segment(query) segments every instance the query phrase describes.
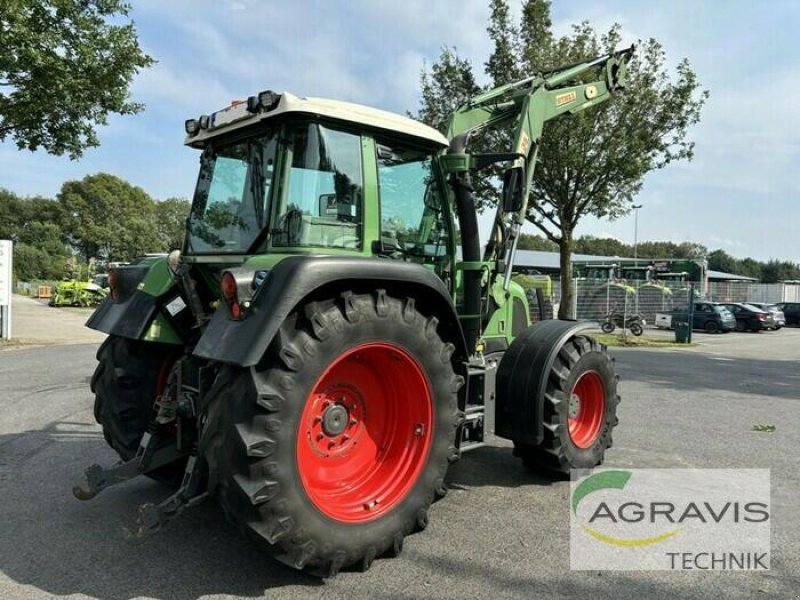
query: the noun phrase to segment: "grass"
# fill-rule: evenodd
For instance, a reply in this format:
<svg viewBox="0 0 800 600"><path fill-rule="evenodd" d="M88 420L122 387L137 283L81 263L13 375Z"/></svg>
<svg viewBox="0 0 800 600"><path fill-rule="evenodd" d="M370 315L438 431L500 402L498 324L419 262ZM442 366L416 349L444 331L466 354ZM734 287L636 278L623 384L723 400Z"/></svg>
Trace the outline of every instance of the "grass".
<svg viewBox="0 0 800 600"><path fill-rule="evenodd" d="M695 343L688 344L682 343L677 343L672 339L661 337L654 337L650 338L645 335L637 337L630 334L623 338L622 335L598 333L600 334L591 334L597 341L610 347L642 347L665 348L685 348L689 346L695 346Z"/></svg>

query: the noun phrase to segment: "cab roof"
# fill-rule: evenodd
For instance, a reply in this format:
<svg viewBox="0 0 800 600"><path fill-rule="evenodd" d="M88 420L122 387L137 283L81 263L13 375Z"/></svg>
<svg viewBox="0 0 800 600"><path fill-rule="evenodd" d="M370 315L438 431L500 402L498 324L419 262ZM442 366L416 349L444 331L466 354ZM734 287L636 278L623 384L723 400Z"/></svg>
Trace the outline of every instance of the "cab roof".
<svg viewBox="0 0 800 600"><path fill-rule="evenodd" d="M194 135L186 135L185 145L201 148L206 141L219 135L244 128L267 119L271 119L289 113L307 114L354 124L363 127L401 135L445 147L449 144L447 138L437 130L413 119L398 114L353 103L329 99L309 97L299 97L284 91L275 107L270 110L262 110L252 113L248 111L246 102L233 104L212 114L208 120L212 124L217 120L233 119L224 124L202 128ZM225 118L215 119L220 114Z"/></svg>

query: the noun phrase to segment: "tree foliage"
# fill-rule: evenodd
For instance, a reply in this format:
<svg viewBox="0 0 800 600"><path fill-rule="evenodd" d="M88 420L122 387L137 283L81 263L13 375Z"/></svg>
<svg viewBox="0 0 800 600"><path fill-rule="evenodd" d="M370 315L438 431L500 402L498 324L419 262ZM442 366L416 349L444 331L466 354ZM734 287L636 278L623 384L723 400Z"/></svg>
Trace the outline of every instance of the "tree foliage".
<svg viewBox="0 0 800 600"><path fill-rule="evenodd" d="M156 202L155 207L157 226L158 248L162 251L169 251L182 248L186 229L186 220L189 214L190 204L186 199L173 197L165 200Z"/></svg>
<svg viewBox="0 0 800 600"><path fill-rule="evenodd" d="M11 239L15 241L14 250L14 272L18 279L26 280L41 279L60 279L63 273L64 263L71 252L65 242L61 227L61 207L54 201L39 197L21 198L9 191L0 189L0 239Z"/></svg>
<svg viewBox="0 0 800 600"><path fill-rule="evenodd" d="M91 261L127 261L147 253L167 252L181 247L190 203L183 198L170 198L160 202L153 199L142 190L112 175L96 174L83 179L64 183L57 201L40 197L25 198L0 188L0 239L14 239L14 269L17 280L60 279L65 275L65 265L72 264L81 272L89 272L84 266Z"/></svg>
<svg viewBox="0 0 800 600"><path fill-rule="evenodd" d="M581 218L587 215L613 219L629 213L634 196L641 190L646 173L675 161L692 159L694 146L688 135L691 127L698 122L708 92L702 89L687 59L680 61L672 75L667 68L665 51L657 40L651 38L640 43L628 69L627 89L608 102L575 115L566 115L545 124L527 218L561 251L563 312L569 307L572 294L569 257L574 251L573 233ZM621 43L621 29L616 24L607 32L599 33L587 22L574 25L568 35L558 37L553 34L549 0L524 0L520 26L512 24L506 0L490 0L491 14L487 30L494 48L484 67L493 87L526 76L610 52ZM451 109L475 93L475 77L468 60L459 57L455 49L445 48L438 62L422 75L422 100L418 117L441 130ZM505 150L510 148L510 132L499 132L475 140L472 151ZM483 195L482 206L497 204L496 178L476 182L476 192Z"/></svg>
<svg viewBox="0 0 800 600"><path fill-rule="evenodd" d="M68 181L64 183L57 198L64 210L64 231L70 241L84 258L97 257L109 262L116 261L128 261L145 252L160 248L155 203L143 190L113 175L102 173L88 176L80 181Z"/></svg>
<svg viewBox="0 0 800 600"><path fill-rule="evenodd" d="M133 114L142 110L143 105L128 100L129 87L135 74L153 63L152 59L140 49L134 25L128 18L129 6L121 0L2 0L0 6L0 142L11 136L20 149L36 150L40 148L54 155L68 154L72 158L80 157L86 148L99 145L95 125L105 125L109 114Z"/></svg>

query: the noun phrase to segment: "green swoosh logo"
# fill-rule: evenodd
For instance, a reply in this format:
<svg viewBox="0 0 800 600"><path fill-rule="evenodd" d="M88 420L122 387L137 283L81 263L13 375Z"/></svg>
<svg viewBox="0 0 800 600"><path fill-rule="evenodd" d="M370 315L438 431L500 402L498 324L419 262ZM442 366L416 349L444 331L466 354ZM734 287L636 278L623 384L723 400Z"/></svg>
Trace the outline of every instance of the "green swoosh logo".
<svg viewBox="0 0 800 600"><path fill-rule="evenodd" d="M632 473L628 471L605 471L592 475L581 482L576 488L572 496L572 510L577 516L577 507L586 496L596 491L604 489L623 489L631 477ZM607 544L630 547L651 545L668 539L680 532L680 527L659 536L647 538L619 538L601 533L585 525L581 525L582 529L597 540Z"/></svg>
<svg viewBox="0 0 800 600"><path fill-rule="evenodd" d="M604 489L623 489L632 475L630 471L604 471L592 475L581 482L575 490L572 496L572 507L573 511L577 516L577 508L582 499L593 492Z"/></svg>

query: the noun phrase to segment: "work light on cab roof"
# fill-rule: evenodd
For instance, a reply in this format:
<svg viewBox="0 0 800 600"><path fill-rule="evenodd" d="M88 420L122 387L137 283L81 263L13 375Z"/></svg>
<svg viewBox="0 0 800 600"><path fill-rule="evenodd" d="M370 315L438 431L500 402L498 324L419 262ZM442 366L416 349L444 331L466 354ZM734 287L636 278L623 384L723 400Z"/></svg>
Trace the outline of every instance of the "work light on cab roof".
<svg viewBox="0 0 800 600"><path fill-rule="evenodd" d="M194 136L202 129L213 129L245 118L253 114L273 110L280 103L281 95L268 89L253 96L249 96L246 101L238 100L233 100L228 107L215 112L210 115L204 115L197 119L190 119L185 121L185 132L190 136Z"/></svg>

